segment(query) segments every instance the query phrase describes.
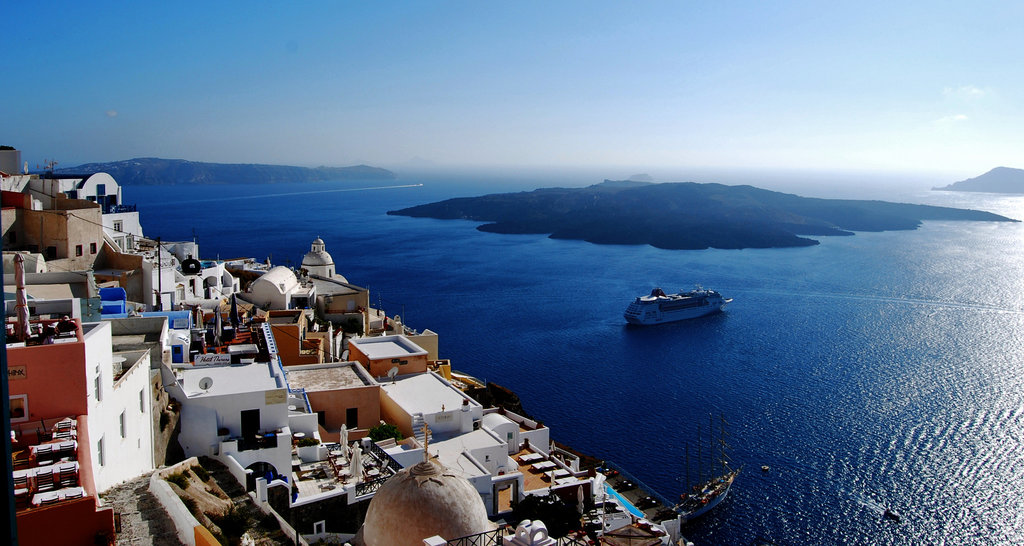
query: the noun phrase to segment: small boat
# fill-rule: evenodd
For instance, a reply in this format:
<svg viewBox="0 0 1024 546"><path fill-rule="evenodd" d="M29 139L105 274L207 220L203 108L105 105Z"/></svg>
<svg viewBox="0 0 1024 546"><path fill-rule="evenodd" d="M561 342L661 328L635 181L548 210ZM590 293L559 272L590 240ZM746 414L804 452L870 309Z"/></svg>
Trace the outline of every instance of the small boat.
<svg viewBox="0 0 1024 546"><path fill-rule="evenodd" d="M720 435L717 441L719 447L721 470L720 474L716 473L713 462L709 466L707 479L704 478L704 473L701 469L702 454L699 431L698 436L697 462L698 472L698 483L692 486L691 490L680 495L680 502L672 508L682 516L684 522L697 518L712 509L725 499L734 481L741 469L733 469L729 467L726 447L724 426L725 422L723 417ZM709 457L713 459L714 455L713 417L711 417L710 443L708 451ZM689 445L686 447L686 483L690 483Z"/></svg>
<svg viewBox="0 0 1024 546"><path fill-rule="evenodd" d="M895 511L890 508L886 508L883 515L887 519L893 520L898 523L901 519L901 516Z"/></svg>
<svg viewBox="0 0 1024 546"><path fill-rule="evenodd" d="M718 291L704 289L699 286L693 290L671 294L667 294L660 288L653 289L650 295L638 297L629 305L624 313L624 317L630 324L641 325L657 324L695 318L724 310L726 304L730 303L732 299L725 299Z"/></svg>

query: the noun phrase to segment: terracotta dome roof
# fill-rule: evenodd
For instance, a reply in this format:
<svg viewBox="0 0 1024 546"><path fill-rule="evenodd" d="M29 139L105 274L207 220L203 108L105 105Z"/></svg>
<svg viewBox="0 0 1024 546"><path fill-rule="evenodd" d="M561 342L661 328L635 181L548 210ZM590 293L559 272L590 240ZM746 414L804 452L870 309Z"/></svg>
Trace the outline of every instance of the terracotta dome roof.
<svg viewBox="0 0 1024 546"><path fill-rule="evenodd" d="M366 546L422 546L424 539L436 535L449 540L485 532L493 529L482 500L475 488L467 479L447 472L440 463L423 461L410 468L404 469L391 478L379 489L370 503L362 530L362 537Z"/></svg>

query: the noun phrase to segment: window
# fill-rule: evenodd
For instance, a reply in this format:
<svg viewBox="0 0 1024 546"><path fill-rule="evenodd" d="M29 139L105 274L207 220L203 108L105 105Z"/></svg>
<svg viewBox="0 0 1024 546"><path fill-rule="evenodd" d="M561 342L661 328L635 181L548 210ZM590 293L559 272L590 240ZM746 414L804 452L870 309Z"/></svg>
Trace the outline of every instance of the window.
<svg viewBox="0 0 1024 546"><path fill-rule="evenodd" d="M17 242L17 232L13 230L10 231L9 239L9 243L14 244Z"/></svg>
<svg viewBox="0 0 1024 546"><path fill-rule="evenodd" d="M96 254L97 252L97 243L93 242L91 243L90 244L90 253L92 254Z"/></svg>
<svg viewBox="0 0 1024 546"><path fill-rule="evenodd" d="M346 411L346 427L350 430L358 428L358 408L348 408Z"/></svg>
<svg viewBox="0 0 1024 546"><path fill-rule="evenodd" d="M126 438L127 434L126 433L126 415L124 411L120 415L119 420L120 434L122 438Z"/></svg>
<svg viewBox="0 0 1024 546"><path fill-rule="evenodd" d="M145 389L141 389L139 392L139 409L140 413L145 413Z"/></svg>
<svg viewBox="0 0 1024 546"><path fill-rule="evenodd" d="M106 194L105 188L105 184L97 184L96 189L97 187L96 192L98 196L105 196Z"/></svg>
<svg viewBox="0 0 1024 546"><path fill-rule="evenodd" d="M94 381L95 396L97 401L98 402L102 400L102 377L101 370L99 366L97 366L96 371L96 375Z"/></svg>
<svg viewBox="0 0 1024 546"><path fill-rule="evenodd" d="M83 254L83 249L82 245L76 245L75 248L75 255L78 256L82 256Z"/></svg>
<svg viewBox="0 0 1024 546"><path fill-rule="evenodd" d="M113 230L116 232L121 232L123 229L123 222L119 220L113 222Z"/></svg>
<svg viewBox="0 0 1024 546"><path fill-rule="evenodd" d="M29 415L26 394L10 395L9 398L9 418L12 423L21 422L29 421Z"/></svg>
<svg viewBox="0 0 1024 546"><path fill-rule="evenodd" d="M96 451L98 464L101 466L105 465L104 440L102 437L97 441L97 447Z"/></svg>
<svg viewBox="0 0 1024 546"><path fill-rule="evenodd" d="M325 427L326 427L326 412L324 411L317 411L317 420L319 425Z"/></svg>

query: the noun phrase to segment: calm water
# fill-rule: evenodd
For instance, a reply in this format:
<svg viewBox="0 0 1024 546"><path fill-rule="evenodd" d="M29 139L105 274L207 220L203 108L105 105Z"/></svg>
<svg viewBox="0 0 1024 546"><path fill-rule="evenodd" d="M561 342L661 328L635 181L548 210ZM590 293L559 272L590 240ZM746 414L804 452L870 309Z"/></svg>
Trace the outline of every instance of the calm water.
<svg viewBox="0 0 1024 546"><path fill-rule="evenodd" d="M746 466L726 502L684 531L697 544L998 544L1024 541L1024 224L931 222L917 230L821 239L822 245L802 249L668 251L636 246L602 246L530 236L480 233L470 223L385 216L384 211L448 197L554 185L543 181L507 181L486 187L431 180L416 188L360 189L421 181L406 178L395 182L202 188L124 188L125 200L139 204L146 235L189 240L196 229L204 258L248 256L296 265L317 235L323 238L341 273L381 299L389 314L404 314L410 326L438 331L442 357L451 358L456 368L512 388L521 396L526 410L552 427L554 437L583 451L615 460L670 499L682 491L684 441L694 442L709 413L723 414L730 424L733 461ZM644 328L625 327L621 314L630 299L657 286L675 290L698 282L736 299L726 313L695 321ZM1024 219L1024 197L922 192L892 200L973 207ZM881 518L885 505L903 514L899 524Z"/></svg>

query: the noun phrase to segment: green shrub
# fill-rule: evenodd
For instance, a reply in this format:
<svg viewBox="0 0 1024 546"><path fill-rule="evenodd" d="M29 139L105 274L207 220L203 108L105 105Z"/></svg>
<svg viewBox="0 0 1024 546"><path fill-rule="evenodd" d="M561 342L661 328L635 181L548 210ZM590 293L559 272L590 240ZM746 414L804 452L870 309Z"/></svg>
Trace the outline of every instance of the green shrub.
<svg viewBox="0 0 1024 546"><path fill-rule="evenodd" d="M206 482L209 480L210 476L208 472L201 466L197 465L192 467L192 470L195 474L202 482Z"/></svg>
<svg viewBox="0 0 1024 546"><path fill-rule="evenodd" d="M403 436L397 426L385 423L381 423L369 429L368 436L375 442L389 438L393 438L397 441L402 440Z"/></svg>
<svg viewBox="0 0 1024 546"><path fill-rule="evenodd" d="M176 485L183 490L188 488L189 484L189 480L187 476L183 473L179 473L171 474L165 480Z"/></svg>
<svg viewBox="0 0 1024 546"><path fill-rule="evenodd" d="M297 441L297 447L306 447L310 446L319 445L320 441L315 438L302 438Z"/></svg>

